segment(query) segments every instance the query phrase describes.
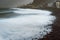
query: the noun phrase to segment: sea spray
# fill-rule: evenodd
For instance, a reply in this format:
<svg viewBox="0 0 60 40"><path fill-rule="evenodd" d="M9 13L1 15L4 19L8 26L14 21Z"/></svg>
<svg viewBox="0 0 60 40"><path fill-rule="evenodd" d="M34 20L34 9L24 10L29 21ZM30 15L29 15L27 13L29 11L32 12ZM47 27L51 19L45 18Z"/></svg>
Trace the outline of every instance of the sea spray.
<svg viewBox="0 0 60 40"><path fill-rule="evenodd" d="M39 38L43 38L44 36L47 35L47 33L50 33L52 31L52 27L51 24L53 24L54 20L57 18L55 16L51 15L52 12L48 11L41 10L40 11L35 9L29 9L27 10L27 9L17 9L15 8L15 9L13 9L14 11L11 11L16 14L19 14L19 16L16 17L7 18L6 19L4 18L4 19L0 19L0 40L32 40L33 39L33 40L38 40ZM34 13L35 13L35 16ZM22 12L20 13L20 12ZM30 14L30 13L32 13ZM44 13L42 14L42 13ZM35 39L35 38L37 38ZM18 11L17 10L18 10ZM36 13L35 13L36 12ZM28 15L27 15L28 14ZM33 15L32 15L33 14Z"/></svg>

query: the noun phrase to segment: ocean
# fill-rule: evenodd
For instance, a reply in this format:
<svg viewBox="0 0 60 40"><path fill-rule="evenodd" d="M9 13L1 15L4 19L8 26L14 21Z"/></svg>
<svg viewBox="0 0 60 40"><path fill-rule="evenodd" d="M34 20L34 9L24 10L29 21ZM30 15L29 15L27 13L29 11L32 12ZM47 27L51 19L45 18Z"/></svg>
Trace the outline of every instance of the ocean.
<svg viewBox="0 0 60 40"><path fill-rule="evenodd" d="M45 10L37 9L30 9L16 8L11 8L9 9L1 9L0 12L0 40L37 40L43 38L44 38L44 36L50 33L51 31L52 33L52 24L55 22L53 21L57 18L53 15L51 15L52 13L52 11Z"/></svg>

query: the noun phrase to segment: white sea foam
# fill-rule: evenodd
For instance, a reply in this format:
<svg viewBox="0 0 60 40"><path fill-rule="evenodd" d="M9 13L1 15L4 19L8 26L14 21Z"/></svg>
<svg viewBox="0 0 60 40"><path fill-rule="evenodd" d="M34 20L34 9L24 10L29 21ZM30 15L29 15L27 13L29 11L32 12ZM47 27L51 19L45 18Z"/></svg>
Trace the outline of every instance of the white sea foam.
<svg viewBox="0 0 60 40"><path fill-rule="evenodd" d="M12 8L12 9L16 10L12 12L16 13L23 14L37 14L46 15L50 15L52 12L46 10L42 10L34 9L23 9L19 8L21 9L17 8Z"/></svg>
<svg viewBox="0 0 60 40"><path fill-rule="evenodd" d="M50 15L51 12L42 10L39 11L39 10L34 10L34 9L18 9L17 13L16 11L13 11L15 13L16 12L17 14L22 14L25 13L26 14L27 13L27 14L30 14L30 11L31 13L34 14L34 13L38 15L25 15L25 16L19 16L14 18L9 18L9 19L0 19L0 40L32 40L32 39L37 40L38 38L43 38L45 35L47 35L47 33L50 33L52 31L52 26L49 25L52 24L55 19L55 16ZM19 10L21 11L19 12ZM34 38L37 38L37 39ZM48 13L46 14L46 13ZM22 11L21 10L22 10ZM36 13L35 12L36 12ZM42 13L43 13L43 14ZM42 14L42 15L41 14Z"/></svg>

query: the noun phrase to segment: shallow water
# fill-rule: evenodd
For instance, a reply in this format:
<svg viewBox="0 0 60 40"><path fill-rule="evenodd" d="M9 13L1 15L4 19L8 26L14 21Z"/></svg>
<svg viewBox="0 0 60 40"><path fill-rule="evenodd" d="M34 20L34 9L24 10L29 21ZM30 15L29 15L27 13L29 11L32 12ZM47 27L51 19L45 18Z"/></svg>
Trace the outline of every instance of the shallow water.
<svg viewBox="0 0 60 40"><path fill-rule="evenodd" d="M55 16L51 15L53 13L51 11L45 10L32 9L28 9L14 8L10 8L12 9L1 11L0 12L0 40L33 40L31 39L35 40L39 40L37 39L42 38L46 35L47 35L48 32L48 34L52 31L52 27L51 24L53 24L53 23L56 18Z"/></svg>

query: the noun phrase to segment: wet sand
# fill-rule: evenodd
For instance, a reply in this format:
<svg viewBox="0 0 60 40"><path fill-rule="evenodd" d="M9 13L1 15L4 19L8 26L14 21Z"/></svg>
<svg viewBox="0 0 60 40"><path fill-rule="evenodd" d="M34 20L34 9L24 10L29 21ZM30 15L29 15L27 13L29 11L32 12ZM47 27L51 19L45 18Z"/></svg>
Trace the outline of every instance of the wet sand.
<svg viewBox="0 0 60 40"><path fill-rule="evenodd" d="M47 35L42 39L38 39L41 40L60 40L60 9L54 8L44 8L44 9L52 11L54 13L52 15L56 16L56 19L53 25L52 24L52 29L53 29L51 33Z"/></svg>

